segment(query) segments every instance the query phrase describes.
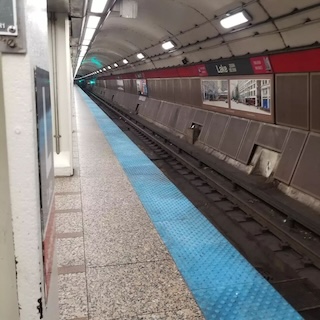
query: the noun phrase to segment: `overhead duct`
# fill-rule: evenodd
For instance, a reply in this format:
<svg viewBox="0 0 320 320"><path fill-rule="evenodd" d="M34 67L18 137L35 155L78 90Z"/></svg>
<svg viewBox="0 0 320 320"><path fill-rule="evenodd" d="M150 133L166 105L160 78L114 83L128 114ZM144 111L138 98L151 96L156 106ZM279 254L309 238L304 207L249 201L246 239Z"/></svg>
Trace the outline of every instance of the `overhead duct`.
<svg viewBox="0 0 320 320"><path fill-rule="evenodd" d="M120 17L133 19L137 18L138 12L138 4L136 0L122 0L120 3Z"/></svg>

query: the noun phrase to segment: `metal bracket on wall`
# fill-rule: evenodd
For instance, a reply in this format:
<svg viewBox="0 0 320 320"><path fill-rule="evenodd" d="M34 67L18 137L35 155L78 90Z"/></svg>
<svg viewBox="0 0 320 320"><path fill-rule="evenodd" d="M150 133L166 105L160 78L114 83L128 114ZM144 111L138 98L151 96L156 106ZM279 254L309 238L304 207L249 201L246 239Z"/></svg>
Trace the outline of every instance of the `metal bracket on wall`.
<svg viewBox="0 0 320 320"><path fill-rule="evenodd" d="M1 0L0 21L0 52L9 53L26 53L26 36L25 25L24 12L23 1L17 0Z"/></svg>

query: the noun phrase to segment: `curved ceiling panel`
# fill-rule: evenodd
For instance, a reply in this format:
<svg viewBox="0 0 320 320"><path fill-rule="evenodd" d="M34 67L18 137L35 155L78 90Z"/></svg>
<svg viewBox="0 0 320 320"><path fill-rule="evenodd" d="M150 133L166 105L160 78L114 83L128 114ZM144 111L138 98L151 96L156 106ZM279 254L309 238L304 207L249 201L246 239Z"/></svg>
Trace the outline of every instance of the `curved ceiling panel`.
<svg viewBox="0 0 320 320"><path fill-rule="evenodd" d="M295 9L300 9L308 7L314 5L319 4L319 0L282 0L278 1L270 0L260 0L261 3L270 15L272 17L277 17L291 12Z"/></svg>

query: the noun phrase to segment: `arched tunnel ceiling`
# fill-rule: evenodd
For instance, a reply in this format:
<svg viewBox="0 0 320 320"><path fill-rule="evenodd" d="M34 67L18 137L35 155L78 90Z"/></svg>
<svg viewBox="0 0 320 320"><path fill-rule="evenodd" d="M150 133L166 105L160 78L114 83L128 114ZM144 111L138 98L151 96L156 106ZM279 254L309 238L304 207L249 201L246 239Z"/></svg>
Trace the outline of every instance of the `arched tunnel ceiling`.
<svg viewBox="0 0 320 320"><path fill-rule="evenodd" d="M138 6L138 17L134 19L121 18L118 11L113 11L104 22L93 42L79 70L78 75L84 75L101 68L97 66L96 61L100 62L102 66L110 65L116 62L120 65L113 73L122 73L147 69L168 67L182 64L182 60L185 56L191 63L243 55L249 53L253 54L293 47L306 46L311 45L320 40L320 5L319 0L241 0L137 0ZM243 7L252 17L251 25L233 30L225 30L220 24L220 20L228 12ZM174 41L178 47L174 53L168 53L163 50L161 43L169 39ZM143 52L147 58L143 61L139 61L135 55L139 52ZM122 62L125 57L131 64L124 67Z"/></svg>

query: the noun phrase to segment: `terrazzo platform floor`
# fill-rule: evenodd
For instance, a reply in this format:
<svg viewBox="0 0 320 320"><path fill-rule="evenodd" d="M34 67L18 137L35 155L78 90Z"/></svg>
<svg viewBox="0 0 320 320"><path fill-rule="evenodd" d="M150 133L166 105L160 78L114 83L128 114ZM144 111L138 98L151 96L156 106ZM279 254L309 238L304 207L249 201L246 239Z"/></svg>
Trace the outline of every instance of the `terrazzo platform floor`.
<svg viewBox="0 0 320 320"><path fill-rule="evenodd" d="M73 132L75 175L69 178L56 178L56 221L59 285L60 320L103 320L112 319L135 320L166 320L174 319L189 320L204 319L200 310L169 253L158 234L132 186L92 115L77 90L75 90L75 108L73 116Z"/></svg>
<svg viewBox="0 0 320 320"><path fill-rule="evenodd" d="M76 168L74 177L57 179L56 191L57 226L60 299L60 318L68 320L109 319L170 319L193 320L205 318L209 320L297 320L303 319L228 241L113 122L97 106L85 93L75 90L76 104L74 127L76 131L73 139L75 144L74 157Z"/></svg>

